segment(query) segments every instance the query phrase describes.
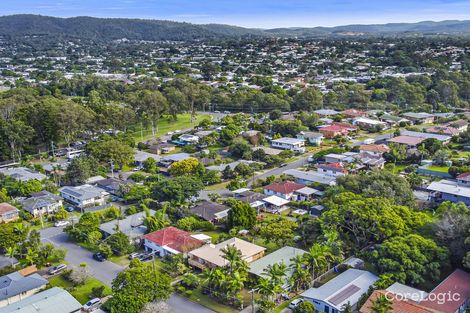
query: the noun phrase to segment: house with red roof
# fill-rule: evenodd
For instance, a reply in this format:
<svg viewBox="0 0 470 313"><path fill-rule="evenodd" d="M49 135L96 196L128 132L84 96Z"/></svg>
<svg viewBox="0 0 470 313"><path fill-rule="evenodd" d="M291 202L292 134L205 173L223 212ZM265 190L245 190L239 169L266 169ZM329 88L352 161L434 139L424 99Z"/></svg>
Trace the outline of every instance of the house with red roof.
<svg viewBox="0 0 470 313"><path fill-rule="evenodd" d="M414 137L405 135L401 135L389 139L386 141L405 145L408 148L414 148L420 144L421 142L425 140L424 138Z"/></svg>
<svg viewBox="0 0 470 313"><path fill-rule="evenodd" d="M320 164L316 166L318 172L324 173L333 176L341 176L345 175L349 172L348 171L343 165L341 162L335 162L337 163L332 163Z"/></svg>
<svg viewBox="0 0 470 313"><path fill-rule="evenodd" d="M464 271L460 269L457 269L428 294L428 295L424 300L420 302L420 305L438 312L447 313L462 313L466 311L466 308L470 306L470 273Z"/></svg>
<svg viewBox="0 0 470 313"><path fill-rule="evenodd" d="M427 128L426 127L426 132L429 133L436 134L440 134L444 135L453 136L459 135L462 131L456 128L449 126L435 126Z"/></svg>
<svg viewBox="0 0 470 313"><path fill-rule="evenodd" d="M367 115L367 113L366 112L355 109L347 109L341 112L341 114L346 118L352 119L355 118L362 117L366 117Z"/></svg>
<svg viewBox="0 0 470 313"><path fill-rule="evenodd" d="M336 122L329 125L323 127L319 127L319 132L322 133L325 138L333 138L337 136L344 136L348 135L351 131L355 131L357 128L347 123L336 123Z"/></svg>
<svg viewBox="0 0 470 313"><path fill-rule="evenodd" d="M305 187L305 185L289 181L285 181L287 182L278 183L274 183L266 186L264 186L264 194L268 196L273 196L273 195L277 196L286 200L290 200L294 197L294 192Z"/></svg>
<svg viewBox="0 0 470 313"><path fill-rule="evenodd" d="M188 232L179 229L175 227L170 226L154 232L144 235L144 246L145 250L151 252L160 257L163 257L167 255L173 255L182 253L186 253L200 247L205 244L204 241L195 238Z"/></svg>
<svg viewBox="0 0 470 313"><path fill-rule="evenodd" d="M6 202L4 203L0 203L0 223L7 223L18 219L19 217L19 210L15 207Z"/></svg>
<svg viewBox="0 0 470 313"><path fill-rule="evenodd" d="M457 176L456 178L459 184L470 187L470 172L466 172Z"/></svg>
<svg viewBox="0 0 470 313"><path fill-rule="evenodd" d="M359 308L359 313L372 313L373 311L372 309L375 302L380 297L385 296L390 302L391 308L390 312L417 313L437 313L436 311L427 308L421 305L414 301L407 299L401 294L396 295L384 290L375 290L360 309Z"/></svg>

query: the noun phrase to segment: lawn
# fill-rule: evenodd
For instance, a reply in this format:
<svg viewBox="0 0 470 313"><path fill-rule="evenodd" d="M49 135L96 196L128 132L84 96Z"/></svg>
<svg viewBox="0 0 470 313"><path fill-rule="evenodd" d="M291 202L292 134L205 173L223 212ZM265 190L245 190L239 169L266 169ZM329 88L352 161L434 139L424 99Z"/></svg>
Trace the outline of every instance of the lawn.
<svg viewBox="0 0 470 313"><path fill-rule="evenodd" d="M130 262L129 258L128 260L128 255L117 256L113 255L108 258L109 262L110 261L121 266L125 267L129 266Z"/></svg>
<svg viewBox="0 0 470 313"><path fill-rule="evenodd" d="M449 167L437 166L430 166L425 169L438 172L441 172L448 173L448 171Z"/></svg>
<svg viewBox="0 0 470 313"><path fill-rule="evenodd" d="M210 191L226 188L226 187L229 183L228 181L226 182L221 182L223 183L216 184L209 186L206 187L205 190Z"/></svg>
<svg viewBox="0 0 470 313"><path fill-rule="evenodd" d="M179 114L176 121L171 120L167 117L162 117L158 123L158 130L156 133L156 137L162 136L171 131L188 129L193 127L204 119L209 118L210 120L210 115L197 115L194 123L191 123L191 114ZM139 141L146 140L153 138L153 135L150 127L143 129L142 134L141 132L140 125L135 125L135 130L133 134L134 138Z"/></svg>
<svg viewBox="0 0 470 313"><path fill-rule="evenodd" d="M211 237L213 242L217 242L218 240L218 239L223 232L215 230L213 231L209 231L201 232L204 234Z"/></svg>
<svg viewBox="0 0 470 313"><path fill-rule="evenodd" d="M55 287L60 287L65 289L71 293L74 298L82 304L86 303L90 299L89 295L94 287L105 286L105 290L104 294L107 295L111 294L111 289L109 286L105 285L98 280L94 278L89 278L85 285L76 287L73 287L71 282L67 281L60 275L51 278L49 281L50 286Z"/></svg>
<svg viewBox="0 0 470 313"><path fill-rule="evenodd" d="M231 313L240 312L234 308L218 303L216 299L213 299L207 295L202 294L202 292L200 288L199 288L192 290L192 292L190 295L184 294L181 295L203 306L216 312L223 313Z"/></svg>

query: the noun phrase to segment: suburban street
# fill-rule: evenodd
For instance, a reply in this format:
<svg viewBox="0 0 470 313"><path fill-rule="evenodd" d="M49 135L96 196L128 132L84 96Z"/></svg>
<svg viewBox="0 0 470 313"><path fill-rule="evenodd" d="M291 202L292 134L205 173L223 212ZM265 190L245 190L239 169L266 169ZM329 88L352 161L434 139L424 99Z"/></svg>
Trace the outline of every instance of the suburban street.
<svg viewBox="0 0 470 313"><path fill-rule="evenodd" d="M65 259L66 262L73 266L78 266L84 262L88 265L92 276L106 284L111 285L112 281L117 275L121 271L125 268L109 261L99 262L93 259L91 252L69 241L67 234L63 232L63 228L51 227L52 228L47 228L40 231L42 241L47 244L48 243L60 248L66 248L68 252Z"/></svg>

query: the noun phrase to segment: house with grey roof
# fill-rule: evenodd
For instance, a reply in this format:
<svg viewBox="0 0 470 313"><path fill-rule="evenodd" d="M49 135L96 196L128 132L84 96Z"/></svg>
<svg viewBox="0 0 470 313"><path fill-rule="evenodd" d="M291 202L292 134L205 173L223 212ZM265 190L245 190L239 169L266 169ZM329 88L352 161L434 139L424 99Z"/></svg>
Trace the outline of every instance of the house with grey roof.
<svg viewBox="0 0 470 313"><path fill-rule="evenodd" d="M19 301L6 306L0 309L0 313L76 313L80 312L82 306L72 295L62 288L54 287L53 288L46 290Z"/></svg>
<svg viewBox="0 0 470 313"><path fill-rule="evenodd" d="M135 214L127 216L126 218L121 220L117 219L101 224L99 228L105 237L115 234L118 230L122 232L127 235L130 241L137 241L141 239L148 229L144 225L145 212L140 212ZM153 210L149 210L151 216L153 216L156 212Z"/></svg>
<svg viewBox="0 0 470 313"><path fill-rule="evenodd" d="M60 196L56 195L45 190L40 192L32 194L30 198L25 198L18 200L21 204L23 209L30 213L35 217L55 213L61 208L63 204L63 200Z"/></svg>
<svg viewBox="0 0 470 313"><path fill-rule="evenodd" d="M424 112L417 112L419 113L413 112L406 112L408 113L403 113L402 116L411 121L414 123L430 124L434 122L434 116L431 114Z"/></svg>
<svg viewBox="0 0 470 313"><path fill-rule="evenodd" d="M169 167L172 163L180 161L185 160L191 157L190 154L186 153L174 153L176 154L167 155L162 158L159 163L160 163L160 165L167 167Z"/></svg>
<svg viewBox="0 0 470 313"><path fill-rule="evenodd" d="M336 184L336 177L331 175L315 171L303 171L295 169L289 169L282 172L285 174L294 177L295 181L298 183L306 185L314 183L319 183L319 184L331 186Z"/></svg>
<svg viewBox="0 0 470 313"><path fill-rule="evenodd" d="M375 283L379 278L370 272L356 269L349 269L317 288L310 288L300 295L306 301L308 301L314 304L316 310L321 312L336 313L341 312L345 304L349 304L354 308L362 295L368 291L369 287Z"/></svg>
<svg viewBox="0 0 470 313"><path fill-rule="evenodd" d="M86 184L79 186L66 186L59 189L60 195L67 201L80 208L84 208L89 207L105 205L110 195L108 192L101 188Z"/></svg>
<svg viewBox="0 0 470 313"><path fill-rule="evenodd" d="M4 307L10 304L20 301L29 297L46 287L48 281L41 276L37 274L33 274L28 276L24 276L18 272L14 272L0 277L0 308Z"/></svg>
<svg viewBox="0 0 470 313"><path fill-rule="evenodd" d="M464 185L456 181L452 180L442 180L438 181L431 182L426 189L430 192L429 196L431 201L439 203L444 201L448 201L456 203L461 202L465 203L467 206L470 205L470 187Z"/></svg>
<svg viewBox="0 0 470 313"><path fill-rule="evenodd" d="M253 262L249 266L249 273L256 276L261 277L268 278L268 276L265 272L269 267L275 264L284 263L288 269L286 273L286 283L291 276L293 271L290 266L293 262L292 260L294 257L301 256L307 252L304 250L289 246L285 246L271 253L266 255L259 259Z"/></svg>
<svg viewBox="0 0 470 313"><path fill-rule="evenodd" d="M35 171L31 169L23 167L12 167L8 168L4 168L0 169L0 174L11 177L12 178L17 181L23 182L27 182L31 180L36 180L41 181L47 178L47 176L41 173Z"/></svg>
<svg viewBox="0 0 470 313"><path fill-rule="evenodd" d="M228 206L213 202L209 201L204 201L189 210L191 213L205 220L210 222L215 223L219 222L227 217L230 209Z"/></svg>
<svg viewBox="0 0 470 313"><path fill-rule="evenodd" d="M449 143L451 138L451 136L446 135L429 133L419 132L413 131L404 130L400 131L400 136L406 136L420 138L424 140L427 139L436 139L440 141L445 144Z"/></svg>

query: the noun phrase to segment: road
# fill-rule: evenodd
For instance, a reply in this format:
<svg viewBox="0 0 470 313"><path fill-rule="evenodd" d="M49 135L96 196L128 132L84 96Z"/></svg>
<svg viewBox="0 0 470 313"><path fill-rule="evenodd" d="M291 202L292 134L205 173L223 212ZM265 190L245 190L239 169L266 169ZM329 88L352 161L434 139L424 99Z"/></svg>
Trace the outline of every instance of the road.
<svg viewBox="0 0 470 313"><path fill-rule="evenodd" d="M305 165L309 162L307 162L308 157L312 154L308 154L302 156L298 159L292 162L288 163L284 166L275 168L254 176L254 178L249 181L248 185L251 185L253 181L255 181L258 179L265 179L270 176L275 175L273 176L278 176L282 174L285 171L289 169L296 169Z"/></svg>
<svg viewBox="0 0 470 313"><path fill-rule="evenodd" d="M78 266L83 262L87 263L93 277L110 286L113 279L125 268L109 261L99 262L92 258L92 253L68 240L68 235L63 232L63 228L55 227L40 229L41 241L46 244L52 244L57 247L62 248L66 248L68 252L64 261L73 266ZM214 312L202 306L176 294L173 294L167 302L173 313L187 312L202 313L214 313Z"/></svg>
<svg viewBox="0 0 470 313"><path fill-rule="evenodd" d="M69 240L67 234L63 232L63 228L52 227L40 230L41 238L42 242L47 244L48 243L60 248L66 248L68 251L65 260L68 263L73 266L78 266L84 262L88 265L92 276L106 284L111 286L112 280L125 268L109 261L99 262L93 259L90 251L79 246Z"/></svg>

